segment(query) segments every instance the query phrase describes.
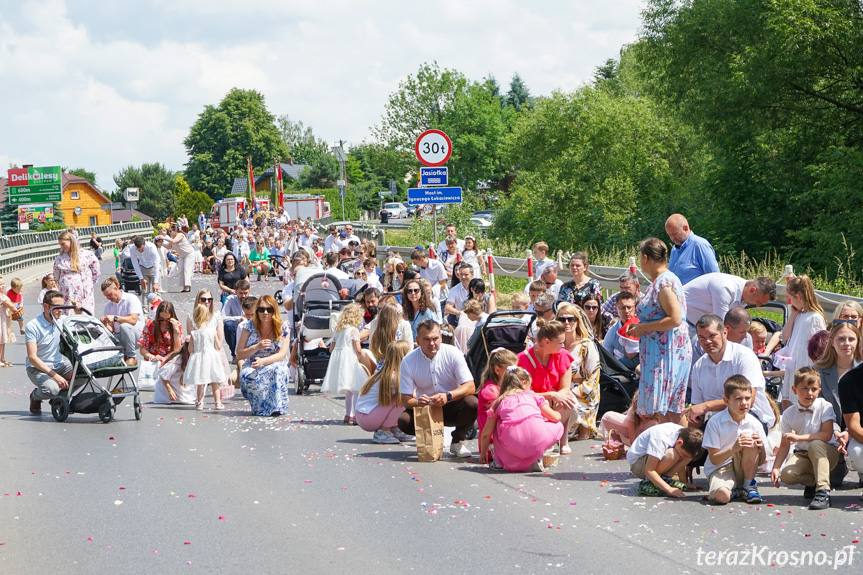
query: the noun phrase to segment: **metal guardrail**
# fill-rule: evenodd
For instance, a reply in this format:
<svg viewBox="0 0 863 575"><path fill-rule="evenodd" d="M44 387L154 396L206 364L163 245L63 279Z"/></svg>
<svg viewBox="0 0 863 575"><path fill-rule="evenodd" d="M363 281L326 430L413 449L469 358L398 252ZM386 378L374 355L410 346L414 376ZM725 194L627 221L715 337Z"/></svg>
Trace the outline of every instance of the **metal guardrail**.
<svg viewBox="0 0 863 575"><path fill-rule="evenodd" d="M0 237L0 274L5 275L25 268L45 264L53 261L59 252L57 237L65 230L52 230L50 231L19 234ZM126 238L137 233L152 231L153 227L150 222L142 221L100 226L78 228L79 240L86 245L89 241L91 231L95 231L104 243L120 238Z"/></svg>

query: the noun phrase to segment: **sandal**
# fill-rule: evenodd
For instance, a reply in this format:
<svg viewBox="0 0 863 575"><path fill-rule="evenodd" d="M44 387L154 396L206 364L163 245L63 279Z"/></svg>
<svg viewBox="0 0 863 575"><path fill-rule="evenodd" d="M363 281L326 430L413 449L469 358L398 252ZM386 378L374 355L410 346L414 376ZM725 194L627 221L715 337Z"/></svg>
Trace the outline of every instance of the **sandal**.
<svg viewBox="0 0 863 575"><path fill-rule="evenodd" d="M203 402L196 402L195 406L196 410L202 410L204 409L204 405Z"/></svg>
<svg viewBox="0 0 863 575"><path fill-rule="evenodd" d="M572 454L572 450L570 446L569 445L565 445L560 447L560 455L567 455Z"/></svg>
<svg viewBox="0 0 863 575"><path fill-rule="evenodd" d="M220 402L220 403L215 404L215 410L224 410L225 408L224 404Z"/></svg>
<svg viewBox="0 0 863 575"><path fill-rule="evenodd" d="M14 365L10 362L2 361L4 362L0 362L0 367L4 368L7 367L11 367Z"/></svg>

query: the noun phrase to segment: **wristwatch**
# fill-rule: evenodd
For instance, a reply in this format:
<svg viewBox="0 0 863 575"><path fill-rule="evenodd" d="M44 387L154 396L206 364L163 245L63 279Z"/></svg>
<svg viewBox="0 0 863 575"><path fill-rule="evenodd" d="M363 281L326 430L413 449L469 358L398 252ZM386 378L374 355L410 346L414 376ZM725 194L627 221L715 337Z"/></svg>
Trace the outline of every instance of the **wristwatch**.
<svg viewBox="0 0 863 575"><path fill-rule="evenodd" d="M113 322L116 323L118 322L118 317L119 316L115 315L113 317Z"/></svg>
<svg viewBox="0 0 863 575"><path fill-rule="evenodd" d="M450 392L446 392L446 396L447 402L450 402L452 399L452 395Z"/></svg>

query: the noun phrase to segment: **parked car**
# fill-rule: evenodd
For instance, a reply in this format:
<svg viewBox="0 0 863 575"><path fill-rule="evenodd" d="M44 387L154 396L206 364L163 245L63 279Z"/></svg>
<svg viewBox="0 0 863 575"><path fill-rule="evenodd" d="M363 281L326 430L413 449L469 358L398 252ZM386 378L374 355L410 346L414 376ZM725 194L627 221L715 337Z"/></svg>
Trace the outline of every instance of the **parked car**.
<svg viewBox="0 0 863 575"><path fill-rule="evenodd" d="M469 220L476 225L481 231L485 231L493 225L492 222L485 218L473 216Z"/></svg>
<svg viewBox="0 0 863 575"><path fill-rule="evenodd" d="M389 217L394 218L406 218L408 215L408 211L407 207L403 204L399 202L389 203L385 204L383 210L385 210L389 213Z"/></svg>
<svg viewBox="0 0 863 575"><path fill-rule="evenodd" d="M473 217L481 218L490 221L488 222L493 222L495 215L495 210L479 210L481 211L476 211L472 214L472 218Z"/></svg>

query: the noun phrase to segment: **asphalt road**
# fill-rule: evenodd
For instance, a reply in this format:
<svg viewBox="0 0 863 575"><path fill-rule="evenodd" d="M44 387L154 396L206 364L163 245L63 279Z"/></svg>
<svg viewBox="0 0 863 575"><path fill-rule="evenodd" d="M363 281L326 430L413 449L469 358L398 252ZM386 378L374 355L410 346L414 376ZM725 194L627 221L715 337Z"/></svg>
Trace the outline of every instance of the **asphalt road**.
<svg viewBox="0 0 863 575"><path fill-rule="evenodd" d="M252 417L239 393L224 412L152 405L152 392L143 392L144 417L136 422L128 399L119 406L115 421L103 425L95 415L71 415L65 423L55 422L47 408L41 418L29 415L22 339L7 347L6 357L16 365L0 372L0 573L87 573L111 571L135 574L200 573L334 573L363 569L378 573L540 573L761 573L770 563L770 552L812 551L814 560L830 560L814 572L832 571L835 558L852 560L835 571L858 572L863 559L856 554L863 525L858 488L834 492L834 507L824 512L809 511L801 505L800 490L770 488L762 476L764 505L733 503L725 507L711 506L700 492L681 500L640 497L625 462L604 461L598 441L574 443L574 452L544 474L493 472L476 463L448 457L436 463L418 463L413 446L372 445L370 433L342 425L343 398L323 397L313 386L311 395L292 398L288 415L277 418ZM34 301L39 289L32 284L25 289L28 319L40 312ZM190 311L192 294L168 294L183 313ZM253 294L270 293L277 285L253 282ZM215 285L212 276L196 277L193 289ZM724 564L710 565L708 552L724 552ZM727 566L734 552L747 566ZM792 556L778 555L772 563L792 562ZM177 292L176 280L168 280L167 289ZM756 544L758 554L744 556Z"/></svg>

